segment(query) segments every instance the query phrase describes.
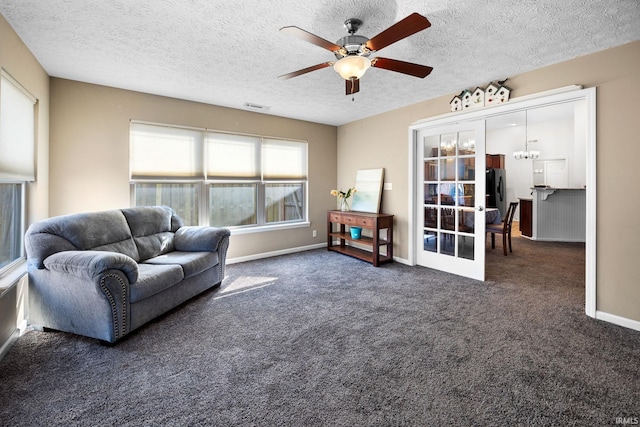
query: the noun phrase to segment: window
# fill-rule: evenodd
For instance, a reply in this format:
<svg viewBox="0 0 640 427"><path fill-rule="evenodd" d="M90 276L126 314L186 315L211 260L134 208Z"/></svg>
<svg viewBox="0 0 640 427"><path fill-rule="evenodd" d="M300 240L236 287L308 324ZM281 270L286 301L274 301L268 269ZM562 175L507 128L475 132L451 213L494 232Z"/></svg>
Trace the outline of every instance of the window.
<svg viewBox="0 0 640 427"><path fill-rule="evenodd" d="M134 188L134 206L143 206L164 205L172 207L188 226L199 224L200 186L197 181L204 179L203 166L203 148L204 140L202 132L195 129L171 127L141 123L132 123L130 130L130 173Z"/></svg>
<svg viewBox="0 0 640 427"><path fill-rule="evenodd" d="M23 222L22 208L24 199L23 194L24 184L20 183L12 183L0 182L0 242L2 242L0 249L0 271L4 270L11 264L22 257L23 253L23 244L22 239L24 227Z"/></svg>
<svg viewBox="0 0 640 427"><path fill-rule="evenodd" d="M25 208L25 186L26 182L35 180L35 132L34 107L37 100L25 90L21 85L3 70L0 73L0 275L7 270L24 256L23 237L25 230L24 212Z"/></svg>
<svg viewBox="0 0 640 427"><path fill-rule="evenodd" d="M197 129L132 122L130 137L130 162L133 193L133 202L136 206L164 204L172 207L189 225L206 224L216 226L249 228L260 226L285 226L292 223L303 223L306 219L307 143L252 135L243 135Z"/></svg>
<svg viewBox="0 0 640 427"><path fill-rule="evenodd" d="M269 223L295 221L304 219L302 198L304 191L303 185L307 178L307 145L297 142L269 139L265 139L263 145L264 160L263 165L263 175L265 183L265 199L267 210L266 221Z"/></svg>

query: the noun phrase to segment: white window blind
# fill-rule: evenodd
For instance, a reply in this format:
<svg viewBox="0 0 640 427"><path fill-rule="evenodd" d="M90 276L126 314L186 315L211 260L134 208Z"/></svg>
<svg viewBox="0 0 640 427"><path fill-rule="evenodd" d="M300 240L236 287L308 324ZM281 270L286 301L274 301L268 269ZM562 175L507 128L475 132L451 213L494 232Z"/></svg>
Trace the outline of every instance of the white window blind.
<svg viewBox="0 0 640 427"><path fill-rule="evenodd" d="M31 95L18 83L3 70L0 75L0 179L19 181L35 181L35 130L34 107L37 100Z"/></svg>
<svg viewBox="0 0 640 427"><path fill-rule="evenodd" d="M218 226L249 227L263 226L286 227L290 223L301 223L306 219L307 187L307 142L263 137L259 135L233 134L225 132L137 122L132 121L130 128L130 166L132 185L132 199L136 206L163 204L170 206L191 226L200 223Z"/></svg>
<svg viewBox="0 0 640 427"><path fill-rule="evenodd" d="M261 180L261 175L260 169L261 161L261 138L253 136L227 134L223 133L207 132L206 142L207 146L207 179L223 179L227 178L253 180Z"/></svg>
<svg viewBox="0 0 640 427"><path fill-rule="evenodd" d="M273 139L265 139L263 143L263 179L271 181L286 180L294 180L298 181L307 179L307 143Z"/></svg>
<svg viewBox="0 0 640 427"><path fill-rule="evenodd" d="M204 179L203 163L204 141L204 132L201 130L140 123L132 122L130 128L130 172L132 180L147 179L174 179L181 180Z"/></svg>

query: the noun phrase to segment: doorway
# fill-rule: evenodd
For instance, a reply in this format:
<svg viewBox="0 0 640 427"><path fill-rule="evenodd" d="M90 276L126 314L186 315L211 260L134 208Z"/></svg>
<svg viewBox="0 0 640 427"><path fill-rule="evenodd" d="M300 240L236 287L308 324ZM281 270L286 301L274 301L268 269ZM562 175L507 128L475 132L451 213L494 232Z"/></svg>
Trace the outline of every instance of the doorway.
<svg viewBox="0 0 640 427"><path fill-rule="evenodd" d="M595 88L585 89L574 86L520 99L513 99L505 104L436 117L418 122L410 127L410 160L412 167L409 173L409 185L411 197L408 225L410 231L409 254L409 264L416 265L418 243L422 244L422 240L418 241L417 236L422 235L422 225L417 222L424 205L418 194L416 187L424 184L417 181L418 175L417 170L418 166L417 149L419 142L417 138L419 132L430 128L477 120L490 120L494 118L503 118L512 113L523 112L542 107L579 101L576 110L583 112L577 121L581 127L580 133L584 142L581 148L574 151L576 159L568 162L568 177L571 181L572 173L579 174L580 170L584 171L584 183L586 194L585 291L585 311L588 316L595 317L596 311L596 250L596 196L595 192L596 182L596 99ZM519 194L528 195L533 184L533 169L531 165L522 181L526 192ZM512 194L507 194L508 200L518 200L517 194L514 189ZM522 143L527 140L528 134L518 141ZM552 158L559 159L560 155L554 154Z"/></svg>

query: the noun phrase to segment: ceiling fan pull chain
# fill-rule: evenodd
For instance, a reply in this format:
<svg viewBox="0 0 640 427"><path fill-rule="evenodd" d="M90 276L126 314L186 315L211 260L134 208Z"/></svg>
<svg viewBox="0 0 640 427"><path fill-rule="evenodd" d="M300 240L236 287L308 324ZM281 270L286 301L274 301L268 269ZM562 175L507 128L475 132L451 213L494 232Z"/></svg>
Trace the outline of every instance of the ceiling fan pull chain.
<svg viewBox="0 0 640 427"><path fill-rule="evenodd" d="M352 102L356 101L355 100L355 95L354 97L356 86L356 80L358 80L354 77L353 77L350 79L351 83L351 88Z"/></svg>

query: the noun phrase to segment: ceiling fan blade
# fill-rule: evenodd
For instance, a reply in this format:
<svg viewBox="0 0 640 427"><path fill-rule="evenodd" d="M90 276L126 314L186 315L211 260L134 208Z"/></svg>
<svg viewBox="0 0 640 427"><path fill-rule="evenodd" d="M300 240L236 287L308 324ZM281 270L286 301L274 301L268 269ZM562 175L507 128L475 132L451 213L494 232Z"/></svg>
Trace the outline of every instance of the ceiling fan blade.
<svg viewBox="0 0 640 427"><path fill-rule="evenodd" d="M280 78L285 79L289 79L295 77L314 71L331 66L334 64L331 62L327 62L319 64L299 70L286 74L277 77Z"/></svg>
<svg viewBox="0 0 640 427"><path fill-rule="evenodd" d="M378 57L372 60L371 65L373 67L380 68L405 74L421 78L423 78L430 74L433 68L428 66L391 59Z"/></svg>
<svg viewBox="0 0 640 427"><path fill-rule="evenodd" d="M413 13L370 39L366 43L366 47L372 50L379 50L411 35L430 27L431 25L427 18L417 13Z"/></svg>
<svg viewBox="0 0 640 427"><path fill-rule="evenodd" d="M351 95L356 93L360 91L359 84L359 79L354 79L352 80L345 80L346 84L346 95Z"/></svg>
<svg viewBox="0 0 640 427"><path fill-rule="evenodd" d="M279 29L283 32L328 50L334 52L343 48L331 42L295 26L289 26Z"/></svg>

